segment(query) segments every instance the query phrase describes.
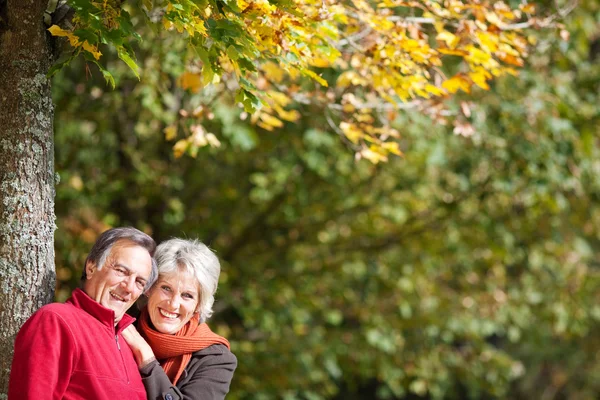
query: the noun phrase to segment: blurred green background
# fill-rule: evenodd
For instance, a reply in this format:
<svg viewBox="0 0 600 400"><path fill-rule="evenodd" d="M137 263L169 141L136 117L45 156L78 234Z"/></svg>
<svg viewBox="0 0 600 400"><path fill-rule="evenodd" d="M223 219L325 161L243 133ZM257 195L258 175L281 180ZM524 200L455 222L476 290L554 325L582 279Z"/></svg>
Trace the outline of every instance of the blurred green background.
<svg viewBox="0 0 600 400"><path fill-rule="evenodd" d="M223 265L212 328L229 338L239 361L229 399L600 399L600 7L596 1L582 1L566 19L562 38L555 32L536 32L537 43L519 76L496 80L490 92L478 91L449 100L450 108L468 107L475 134L465 138L411 110L398 114L396 122L405 156L380 165L354 160L354 155L330 129L322 110L299 104L303 119L274 132L263 131L242 118L225 84L192 96L177 88L176 77L185 69L179 58L185 44L145 31L137 54L144 71L140 82L117 60L109 62L117 80L117 90L109 90L98 73L77 62L54 78L56 146L56 169L60 176L56 198L57 229L56 233L57 299L63 301L77 284L85 258L98 233L112 226L133 225L151 234L158 242L174 236L199 238L215 250ZM162 130L177 120L179 108L193 109L203 104L203 126L222 142L219 148L203 147L195 157L174 158L171 141L166 141Z"/></svg>

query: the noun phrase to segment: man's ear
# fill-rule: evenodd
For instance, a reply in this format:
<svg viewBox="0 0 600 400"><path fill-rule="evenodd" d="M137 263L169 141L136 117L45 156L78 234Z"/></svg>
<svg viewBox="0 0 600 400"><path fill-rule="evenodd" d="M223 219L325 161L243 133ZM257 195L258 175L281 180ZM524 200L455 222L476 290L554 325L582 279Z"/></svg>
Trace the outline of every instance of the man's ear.
<svg viewBox="0 0 600 400"><path fill-rule="evenodd" d="M91 261L88 261L85 266L86 272L86 279L90 279L97 269L95 263Z"/></svg>

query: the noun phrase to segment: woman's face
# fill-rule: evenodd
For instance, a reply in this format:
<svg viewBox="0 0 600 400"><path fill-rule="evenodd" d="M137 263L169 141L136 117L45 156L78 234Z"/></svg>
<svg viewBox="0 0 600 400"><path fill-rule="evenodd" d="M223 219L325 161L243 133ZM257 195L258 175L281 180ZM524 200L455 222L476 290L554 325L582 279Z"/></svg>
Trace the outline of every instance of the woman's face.
<svg viewBox="0 0 600 400"><path fill-rule="evenodd" d="M148 310L150 318L156 330L162 333L169 334L175 334L191 319L198 306L200 295L200 287L195 277L191 274L180 269L178 272L160 275L157 281L150 291L148 299Z"/></svg>

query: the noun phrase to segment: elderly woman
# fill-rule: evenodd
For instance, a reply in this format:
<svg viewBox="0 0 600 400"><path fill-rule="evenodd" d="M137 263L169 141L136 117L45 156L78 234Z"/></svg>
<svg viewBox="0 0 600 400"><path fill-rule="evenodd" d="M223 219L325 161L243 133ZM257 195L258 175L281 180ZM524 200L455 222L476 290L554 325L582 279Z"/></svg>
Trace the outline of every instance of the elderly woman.
<svg viewBox="0 0 600 400"><path fill-rule="evenodd" d="M205 322L211 315L220 271L219 260L208 247L198 241L172 239L159 244L155 254L159 273L158 280L147 293L147 305L142 308L137 329L130 327L122 334L130 346L136 359L149 400L163 399L167 400L186 399L223 399L228 392L230 384L237 362L226 339L212 332Z"/></svg>

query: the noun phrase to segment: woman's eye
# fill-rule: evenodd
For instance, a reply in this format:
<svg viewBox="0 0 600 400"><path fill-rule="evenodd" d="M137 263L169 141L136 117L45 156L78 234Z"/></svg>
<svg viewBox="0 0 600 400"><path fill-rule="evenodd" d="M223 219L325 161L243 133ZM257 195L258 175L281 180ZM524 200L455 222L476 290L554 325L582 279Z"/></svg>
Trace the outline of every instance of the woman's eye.
<svg viewBox="0 0 600 400"><path fill-rule="evenodd" d="M166 286L163 285L161 288L166 291L170 291L170 287Z"/></svg>
<svg viewBox="0 0 600 400"><path fill-rule="evenodd" d="M188 299L193 299L193 295L192 295L188 293L184 293L182 296Z"/></svg>

